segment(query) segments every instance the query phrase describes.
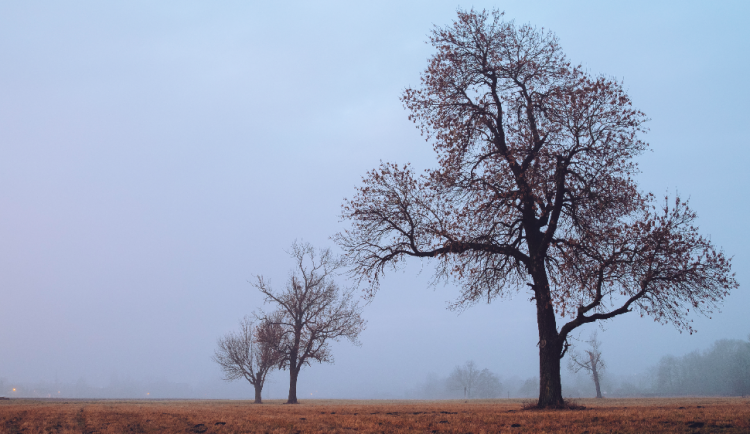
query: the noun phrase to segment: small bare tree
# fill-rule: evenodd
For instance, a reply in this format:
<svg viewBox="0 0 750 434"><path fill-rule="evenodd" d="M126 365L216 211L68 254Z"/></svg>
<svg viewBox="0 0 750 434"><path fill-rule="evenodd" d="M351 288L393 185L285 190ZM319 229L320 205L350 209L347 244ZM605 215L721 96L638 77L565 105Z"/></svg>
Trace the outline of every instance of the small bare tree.
<svg viewBox="0 0 750 434"><path fill-rule="evenodd" d="M213 360L219 364L224 374L224 380L229 381L244 378L255 387L255 404L262 404L261 393L268 372L280 363L280 356L276 349L281 336L279 328L269 323L262 323L257 327L250 319L246 318L241 321L239 332L231 332L218 340L218 348L215 352Z"/></svg>
<svg viewBox="0 0 750 434"><path fill-rule="evenodd" d="M278 310L270 314L259 312L256 316L265 324L269 324L279 328L281 335L276 348L281 357L279 367L290 370L290 386L287 404L297 404L297 381L299 372L304 365L310 365L311 360L333 363L329 343L344 337L356 345L359 333L364 329L365 323L361 316L361 307L353 299L353 289L341 291L332 278L345 263L333 255L329 249L315 250L310 244L294 242L290 254L296 262L296 270L291 271L285 290L278 292L274 291L267 280L258 275L254 284L265 296L265 302L277 304Z"/></svg>
<svg viewBox="0 0 750 434"><path fill-rule="evenodd" d="M601 343L598 339L595 331L588 341L589 349L585 350L585 355L575 352L572 353L569 361L569 369L573 372L577 373L583 370L587 371L591 375L596 387L596 398L603 398L600 386L600 375L604 370L606 366L604 361L601 357L601 351L598 349Z"/></svg>

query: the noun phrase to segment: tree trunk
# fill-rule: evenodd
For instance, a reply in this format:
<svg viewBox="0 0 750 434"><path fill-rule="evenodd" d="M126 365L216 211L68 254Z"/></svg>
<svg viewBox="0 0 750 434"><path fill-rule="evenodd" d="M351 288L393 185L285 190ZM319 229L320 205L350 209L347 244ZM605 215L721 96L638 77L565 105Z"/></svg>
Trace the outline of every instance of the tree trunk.
<svg viewBox="0 0 750 434"><path fill-rule="evenodd" d="M538 404L538 408L564 408L565 404L562 395L560 369L560 356L561 350L560 345L550 339L546 339L546 345L544 338L540 342L540 388ZM540 330L540 335L544 334Z"/></svg>
<svg viewBox="0 0 750 434"><path fill-rule="evenodd" d="M290 385L288 399L287 404L298 404L297 397L297 380L300 368L290 367Z"/></svg>
<svg viewBox="0 0 750 434"><path fill-rule="evenodd" d="M601 391L600 386L599 378L597 368L597 364L593 353L589 353L592 370L592 376L595 384L596 390L596 398L603 398Z"/></svg>
<svg viewBox="0 0 750 434"><path fill-rule="evenodd" d="M262 386L260 385L256 385L254 386L255 392L255 398L254 403L257 404L262 404L262 401L261 396Z"/></svg>
<svg viewBox="0 0 750 434"><path fill-rule="evenodd" d="M562 395L560 369L560 357L562 350L562 345L557 329L553 306L551 300L546 275L539 279L535 279L535 290L537 309L537 316L539 335L539 353L540 361L539 365L540 373L539 382L540 388L538 404L538 408L564 408L565 404Z"/></svg>

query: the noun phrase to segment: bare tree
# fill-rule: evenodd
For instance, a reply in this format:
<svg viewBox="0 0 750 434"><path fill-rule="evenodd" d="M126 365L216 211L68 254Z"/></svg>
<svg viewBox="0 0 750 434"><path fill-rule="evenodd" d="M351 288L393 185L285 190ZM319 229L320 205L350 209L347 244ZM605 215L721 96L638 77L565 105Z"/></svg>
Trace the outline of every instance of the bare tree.
<svg viewBox="0 0 750 434"><path fill-rule="evenodd" d="M244 378L255 387L255 404L262 404L261 393L268 372L274 368L280 361L280 356L276 350L280 336L279 328L271 324L263 323L257 327L250 319L246 318L241 321L239 333L231 332L218 340L218 347L212 360L219 364L224 374L224 380L229 381Z"/></svg>
<svg viewBox="0 0 750 434"><path fill-rule="evenodd" d="M448 387L452 390L463 390L465 398L471 399L476 397L481 398L494 398L499 396L501 385L497 376L487 369L479 370L474 361L467 361L464 366L456 366L448 378Z"/></svg>
<svg viewBox="0 0 750 434"><path fill-rule="evenodd" d="M552 32L504 21L502 12L460 11L452 26L434 28L430 40L436 50L423 74L421 87L405 89L401 100L437 154L437 166L418 176L408 165L385 163L365 176L355 195L344 203L342 217L353 225L336 236L362 286L372 296L386 270L399 268L407 258L432 258L436 266L435 280L462 283L462 292L454 306L459 309L528 291L536 308L539 356L539 408L564 408L559 365L567 350L569 333L584 324L607 320L634 310L692 333L688 313L710 314L737 285L729 259L697 230L696 216L682 200L657 205L653 195L642 193L635 181L638 168L635 159L648 145L639 138L645 130L646 115L634 108L621 83L604 76L594 76L569 62Z"/></svg>
<svg viewBox="0 0 750 434"><path fill-rule="evenodd" d="M464 366L456 366L449 376L448 381L449 387L454 390L463 390L465 399L466 398L472 399L472 391L478 384L480 372L474 361L467 361Z"/></svg>
<svg viewBox="0 0 750 434"><path fill-rule="evenodd" d="M269 314L260 311L257 315L264 323L279 327L281 336L276 349L281 355L279 366L290 371L290 386L287 404L297 404L297 380L301 368L313 361L333 363L329 343L344 337L356 345L359 333L364 329L365 323L361 316L361 307L353 299L353 289L341 291L333 279L337 271L344 265L343 261L332 254L329 249L316 250L308 243L301 244L294 242L290 254L296 262L296 269L291 272L285 289L279 292L274 291L267 280L258 275L254 284L265 296L265 302L277 305L279 309Z"/></svg>
<svg viewBox="0 0 750 434"><path fill-rule="evenodd" d="M497 398L501 396L502 385L498 377L486 368L480 372L478 384L475 389L475 397L482 399L486 399Z"/></svg>
<svg viewBox="0 0 750 434"><path fill-rule="evenodd" d="M604 361L601 357L601 352L599 348L601 343L598 339L595 331L588 341L589 349L584 350L584 355L573 351L569 360L569 369L573 372L577 373L584 370L591 375L596 387L596 398L603 398L600 386L600 375L604 370L606 366Z"/></svg>

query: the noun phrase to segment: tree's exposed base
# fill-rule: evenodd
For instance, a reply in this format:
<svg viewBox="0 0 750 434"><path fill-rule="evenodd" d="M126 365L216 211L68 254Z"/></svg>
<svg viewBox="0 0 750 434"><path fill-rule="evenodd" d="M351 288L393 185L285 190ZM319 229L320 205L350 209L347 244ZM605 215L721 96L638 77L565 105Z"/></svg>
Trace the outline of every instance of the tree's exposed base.
<svg viewBox="0 0 750 434"><path fill-rule="evenodd" d="M540 406L537 401L530 401L523 404L522 410L526 411L541 410L583 410L587 407L578 404L575 400L564 400L562 405L558 405Z"/></svg>
<svg viewBox="0 0 750 434"><path fill-rule="evenodd" d="M299 404L299 402L297 401L289 401L285 402L285 404Z"/></svg>

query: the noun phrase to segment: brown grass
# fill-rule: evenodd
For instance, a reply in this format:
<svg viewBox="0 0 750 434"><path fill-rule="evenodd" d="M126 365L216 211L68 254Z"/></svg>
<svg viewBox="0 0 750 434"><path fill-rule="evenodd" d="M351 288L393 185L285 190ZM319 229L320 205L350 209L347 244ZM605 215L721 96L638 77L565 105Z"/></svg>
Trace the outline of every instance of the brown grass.
<svg viewBox="0 0 750 434"><path fill-rule="evenodd" d="M746 433L750 432L750 398L675 398L671 399L580 399L576 403L587 408L580 410L522 410L522 400L452 401L371 401L307 400L298 405L283 405L281 401L269 401L262 405L255 405L248 401L195 401L35 400L17 399L0 402L0 433L291 433L475 433L610 433Z"/></svg>

